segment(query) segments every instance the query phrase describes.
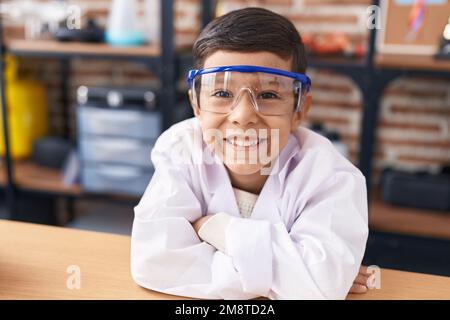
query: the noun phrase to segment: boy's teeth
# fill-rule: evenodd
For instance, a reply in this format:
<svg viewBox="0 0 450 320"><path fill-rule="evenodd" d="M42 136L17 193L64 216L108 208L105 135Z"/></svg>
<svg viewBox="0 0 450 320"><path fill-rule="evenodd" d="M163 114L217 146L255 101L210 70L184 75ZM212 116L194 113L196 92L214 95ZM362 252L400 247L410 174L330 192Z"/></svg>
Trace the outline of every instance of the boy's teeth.
<svg viewBox="0 0 450 320"><path fill-rule="evenodd" d="M244 140L245 141L241 140L235 140L235 144L239 146L247 147L248 146L252 146L257 144L257 141L256 140L252 141Z"/></svg>
<svg viewBox="0 0 450 320"><path fill-rule="evenodd" d="M227 139L228 143L241 147L248 147L257 145L260 141L257 139L248 140L246 139L239 139L235 137L231 137Z"/></svg>

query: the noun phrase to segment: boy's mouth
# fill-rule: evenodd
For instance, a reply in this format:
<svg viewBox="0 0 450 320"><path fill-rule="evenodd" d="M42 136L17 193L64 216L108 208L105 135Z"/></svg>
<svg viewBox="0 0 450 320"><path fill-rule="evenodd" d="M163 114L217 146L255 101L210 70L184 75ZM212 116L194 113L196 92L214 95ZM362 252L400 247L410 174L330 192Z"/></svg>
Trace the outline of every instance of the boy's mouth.
<svg viewBox="0 0 450 320"><path fill-rule="evenodd" d="M226 143L234 147L239 148L251 148L256 147L263 143L264 143L269 139L265 138L244 136L240 135L230 135L224 139Z"/></svg>

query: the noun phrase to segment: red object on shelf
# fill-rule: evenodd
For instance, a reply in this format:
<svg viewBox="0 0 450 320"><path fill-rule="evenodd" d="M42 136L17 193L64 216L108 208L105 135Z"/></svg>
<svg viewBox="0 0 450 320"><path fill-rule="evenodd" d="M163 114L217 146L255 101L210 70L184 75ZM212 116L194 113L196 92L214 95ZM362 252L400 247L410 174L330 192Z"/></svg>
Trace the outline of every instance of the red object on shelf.
<svg viewBox="0 0 450 320"><path fill-rule="evenodd" d="M335 55L342 56L361 57L365 55L366 49L364 45L354 45L351 40L349 36L343 33L330 33L326 34L320 34L316 35L306 34L301 37L308 53L312 55Z"/></svg>

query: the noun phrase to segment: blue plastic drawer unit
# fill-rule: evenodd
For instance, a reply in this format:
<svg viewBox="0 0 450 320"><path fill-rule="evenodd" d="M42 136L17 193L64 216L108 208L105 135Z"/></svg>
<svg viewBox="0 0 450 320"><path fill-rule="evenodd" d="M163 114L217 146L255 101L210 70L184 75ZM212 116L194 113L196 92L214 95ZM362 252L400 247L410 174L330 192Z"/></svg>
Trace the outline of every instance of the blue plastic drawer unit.
<svg viewBox="0 0 450 320"><path fill-rule="evenodd" d="M127 137L141 139L154 139L158 137L161 132L161 116L160 112L125 109L98 108L96 107L84 106L78 108L78 129L80 133L110 136L121 137Z"/></svg>
<svg viewBox="0 0 450 320"><path fill-rule="evenodd" d="M122 164L139 166L151 168L152 166L150 156L155 140L140 140L128 138L115 138L90 135L83 135L80 140L80 153L85 162L100 162Z"/></svg>
<svg viewBox="0 0 450 320"><path fill-rule="evenodd" d="M81 162L81 184L84 190L94 192L103 192L141 196L144 192L153 173L153 169L150 156L154 144L161 131L161 116L159 112L145 110L121 108L106 108L87 105L77 107L77 116L79 151Z"/></svg>
<svg viewBox="0 0 450 320"><path fill-rule="evenodd" d="M145 169L134 166L118 165L95 163L87 163L83 166L82 177L83 188L87 191L94 192L107 192L132 195L141 196L148 184L153 173L153 169Z"/></svg>

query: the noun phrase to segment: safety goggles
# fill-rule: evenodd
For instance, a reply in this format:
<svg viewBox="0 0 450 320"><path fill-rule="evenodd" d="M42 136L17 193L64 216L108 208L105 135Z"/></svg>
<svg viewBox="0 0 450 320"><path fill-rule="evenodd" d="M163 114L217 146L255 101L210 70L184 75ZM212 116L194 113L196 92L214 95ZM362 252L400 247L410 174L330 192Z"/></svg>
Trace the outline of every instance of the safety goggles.
<svg viewBox="0 0 450 320"><path fill-rule="evenodd" d="M293 112L299 112L301 108L302 95L310 90L311 82L310 78L304 74L294 73L283 70L265 67L240 65L242 66L229 66L217 67L195 70L190 70L188 74L188 84L191 90L194 107L210 112L221 114L227 114L231 113L245 95L249 96L252 105L256 111L263 115L284 115Z"/></svg>

